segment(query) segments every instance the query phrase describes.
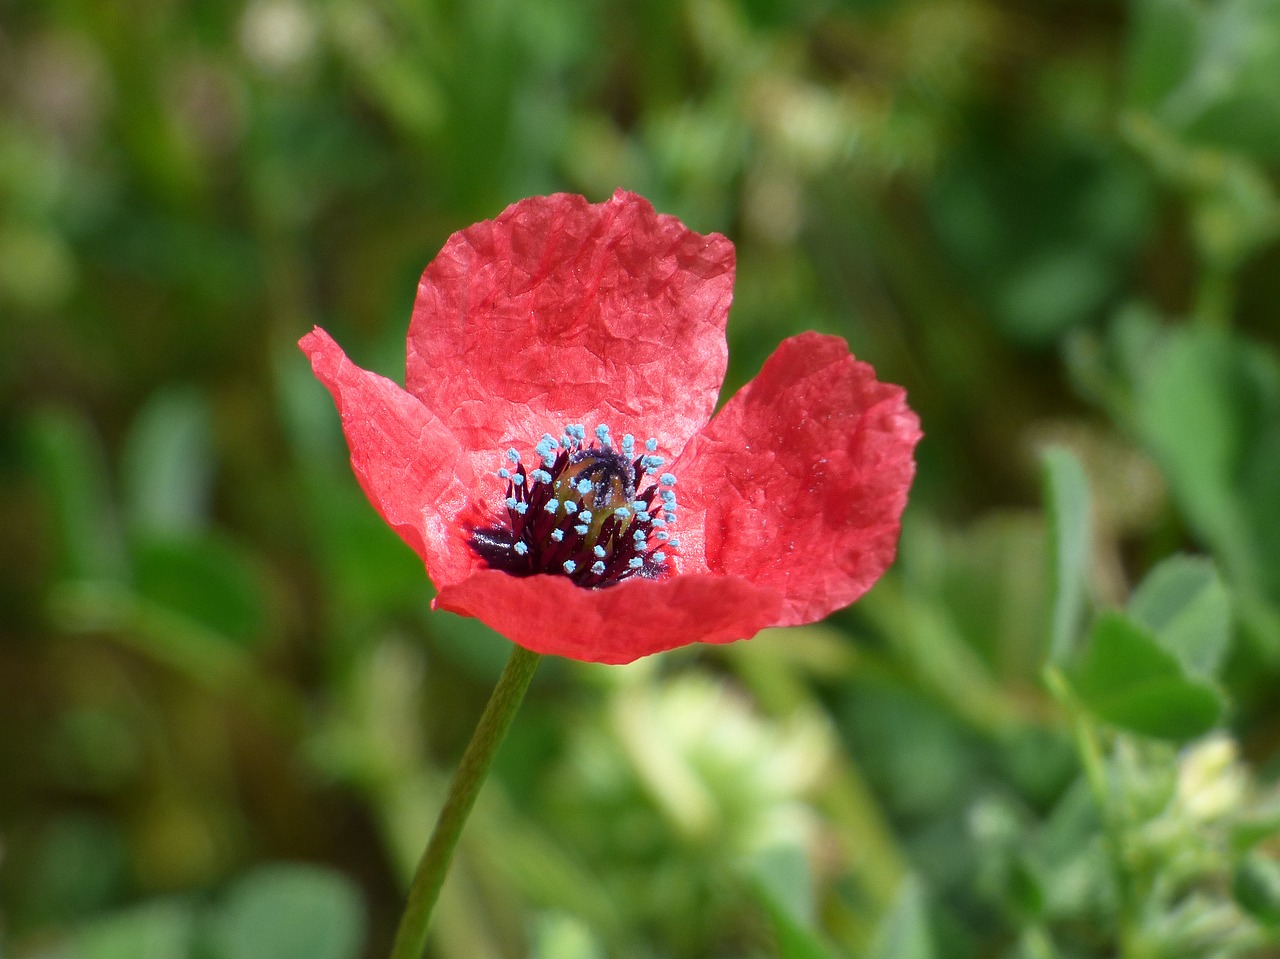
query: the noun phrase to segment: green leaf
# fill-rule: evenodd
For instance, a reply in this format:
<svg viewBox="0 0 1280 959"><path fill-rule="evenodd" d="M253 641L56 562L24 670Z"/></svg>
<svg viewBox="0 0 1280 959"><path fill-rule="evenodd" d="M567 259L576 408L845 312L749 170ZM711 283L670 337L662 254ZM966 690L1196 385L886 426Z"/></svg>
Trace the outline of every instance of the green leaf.
<svg viewBox="0 0 1280 959"><path fill-rule="evenodd" d="M1073 648L1079 635L1085 595L1085 586L1091 552L1090 495L1087 478L1079 461L1068 449L1052 446L1043 456L1046 503L1049 517L1052 582L1054 586L1050 659L1057 662L1066 658Z"/></svg>
<svg viewBox="0 0 1280 959"><path fill-rule="evenodd" d="M66 953L67 959L187 959L192 953L194 918L188 903L172 900L161 900L104 918L82 929L72 940Z"/></svg>
<svg viewBox="0 0 1280 959"><path fill-rule="evenodd" d="M125 551L116 522L104 452L90 424L82 414L68 410L49 409L34 414L27 423L28 448L33 468L45 492L59 546L59 574L66 579L89 579L121 582L125 577Z"/></svg>
<svg viewBox="0 0 1280 959"><path fill-rule="evenodd" d="M1153 633L1162 648L1176 656L1189 675L1206 679L1216 676L1230 638L1230 598L1211 560L1196 557L1174 556L1157 565L1146 577L1131 598L1129 608L1130 615Z"/></svg>
<svg viewBox="0 0 1280 959"><path fill-rule="evenodd" d="M1255 918L1271 927L1280 927L1280 865L1275 860L1253 852L1243 859L1236 867L1233 878L1233 891L1236 901Z"/></svg>
<svg viewBox="0 0 1280 959"><path fill-rule="evenodd" d="M834 954L812 927L812 880L803 849L787 846L768 849L757 858L753 872L753 887L773 926L779 959L830 959Z"/></svg>
<svg viewBox="0 0 1280 959"><path fill-rule="evenodd" d="M1164 649L1142 626L1122 613L1105 612L1094 625L1088 647L1070 674L1071 683L1083 704L1100 719L1124 729L1154 737L1182 741L1202 734L1215 727L1222 710L1222 700L1214 688L1186 677L1178 659Z"/></svg>
<svg viewBox="0 0 1280 959"><path fill-rule="evenodd" d="M357 890L347 879L332 871L307 866L271 865L257 869L236 884L212 926L213 952L220 959L355 959L360 955L364 929L364 909Z"/></svg>
<svg viewBox="0 0 1280 959"><path fill-rule="evenodd" d="M190 532L204 528L212 473L211 417L207 401L192 389L172 389L159 392L140 411L125 442L122 465L122 485L124 506L133 528L166 532Z"/></svg>
<svg viewBox="0 0 1280 959"><path fill-rule="evenodd" d="M578 918L564 913L545 913L538 918L533 936L532 959L604 959L605 953L589 927Z"/></svg>
<svg viewBox="0 0 1280 959"><path fill-rule="evenodd" d="M1271 0L1225 0L1207 5L1189 0L1135 0L1128 66L1129 103L1152 114L1162 123L1182 134L1188 141L1262 157L1280 155L1280 105L1274 93L1280 86L1280 6Z"/></svg>
<svg viewBox="0 0 1280 959"><path fill-rule="evenodd" d="M917 880L909 878L901 884L895 904L878 927L872 946L867 954L867 959L935 959L937 953L929 927L928 915L922 886Z"/></svg>
<svg viewBox="0 0 1280 959"><path fill-rule="evenodd" d="M1128 100L1132 105L1149 110L1154 109L1181 81L1192 70L1196 50L1199 12L1194 0L1135 0L1131 4L1131 28L1129 42L1127 73Z"/></svg>
<svg viewBox="0 0 1280 959"><path fill-rule="evenodd" d="M1135 424L1142 441L1162 468L1176 502L1198 538L1212 549L1232 589L1237 615L1248 633L1274 654L1280 653L1280 631L1274 609L1280 604L1280 537L1273 532L1280 526L1280 369L1271 353L1229 334L1183 327L1164 335L1135 374Z"/></svg>
<svg viewBox="0 0 1280 959"><path fill-rule="evenodd" d="M230 543L217 538L161 534L142 538L135 546L136 586L140 596L170 611L181 614L203 627L241 646L249 646L262 631L266 617L261 574L249 557Z"/></svg>

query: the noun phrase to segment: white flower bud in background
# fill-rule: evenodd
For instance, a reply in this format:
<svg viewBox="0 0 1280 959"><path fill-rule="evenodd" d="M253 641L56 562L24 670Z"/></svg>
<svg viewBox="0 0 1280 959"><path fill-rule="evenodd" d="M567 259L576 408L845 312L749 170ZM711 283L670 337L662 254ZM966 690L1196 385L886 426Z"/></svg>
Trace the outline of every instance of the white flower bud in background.
<svg viewBox="0 0 1280 959"><path fill-rule="evenodd" d="M312 55L318 42L319 27L315 15L302 4L288 0L256 0L247 6L241 18L239 34L241 47L249 60L266 72L284 73L297 68Z"/></svg>
<svg viewBox="0 0 1280 959"><path fill-rule="evenodd" d="M1176 791L1176 803L1188 818L1198 822L1209 822L1220 818L1238 809L1243 800L1247 785L1246 774L1240 763L1237 744L1225 734L1214 734L1188 747L1179 758Z"/></svg>

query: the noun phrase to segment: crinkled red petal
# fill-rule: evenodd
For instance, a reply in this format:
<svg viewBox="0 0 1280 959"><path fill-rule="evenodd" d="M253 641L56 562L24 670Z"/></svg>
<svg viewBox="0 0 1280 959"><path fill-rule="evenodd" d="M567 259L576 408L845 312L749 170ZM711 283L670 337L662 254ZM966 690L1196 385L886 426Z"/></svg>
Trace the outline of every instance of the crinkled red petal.
<svg viewBox="0 0 1280 959"><path fill-rule="evenodd" d="M740 577L759 587L776 589L785 596L778 626L812 622L854 601L875 583L895 557L902 513L914 474L913 450L921 435L917 416L908 408L903 388L877 382L873 368L853 358L842 338L808 333L784 341L766 362L759 375L734 396L686 448L671 470L679 477L681 554L684 568Z"/></svg>
<svg viewBox="0 0 1280 959"><path fill-rule="evenodd" d="M351 454L352 467L369 500L384 519L425 562L430 577L437 585L467 576L478 564L456 519L466 511L473 481L468 460L454 436L423 404L392 381L355 366L325 331L317 328L301 339L299 346L309 356L316 376L330 390L338 409Z"/></svg>
<svg viewBox="0 0 1280 959"><path fill-rule="evenodd" d="M723 643L750 637L779 618L782 596L775 588L755 586L739 578L698 574L677 576L664 580L633 579L602 590L582 589L566 577L542 575L520 579L495 570L484 570L440 591L432 606L478 618L499 633L535 652L600 663L622 664L650 654L696 642Z"/></svg>
<svg viewBox="0 0 1280 959"><path fill-rule="evenodd" d="M408 338L407 388L444 422L467 450L486 457L513 445L524 452L546 431L558 436L566 423L610 424L616 437L629 430L641 440L655 436L666 450L678 451L712 414L726 367L725 323L732 295L735 256L731 242L718 234L698 235L670 216L659 215L645 199L619 190L609 202L591 205L583 197L563 194L521 200L496 217L454 234L422 275Z"/></svg>

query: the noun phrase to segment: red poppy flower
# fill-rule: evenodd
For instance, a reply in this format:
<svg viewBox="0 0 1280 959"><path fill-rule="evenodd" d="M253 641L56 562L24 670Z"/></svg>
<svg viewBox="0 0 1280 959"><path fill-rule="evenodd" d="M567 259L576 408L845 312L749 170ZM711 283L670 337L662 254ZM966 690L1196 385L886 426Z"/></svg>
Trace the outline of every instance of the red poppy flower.
<svg viewBox="0 0 1280 959"><path fill-rule="evenodd" d="M300 344L337 403L358 480L378 512L420 556L437 591L434 607L477 618L529 650L613 664L693 642L726 642L751 636L766 626L810 623L862 596L892 562L921 433L901 387L880 383L839 337L807 333L785 340L756 376L712 418L728 360L724 330L732 293L735 250L720 234L698 235L634 194L619 191L605 204L570 195L531 198L452 236L422 276L408 336L406 387L354 366L325 331L314 329Z"/></svg>

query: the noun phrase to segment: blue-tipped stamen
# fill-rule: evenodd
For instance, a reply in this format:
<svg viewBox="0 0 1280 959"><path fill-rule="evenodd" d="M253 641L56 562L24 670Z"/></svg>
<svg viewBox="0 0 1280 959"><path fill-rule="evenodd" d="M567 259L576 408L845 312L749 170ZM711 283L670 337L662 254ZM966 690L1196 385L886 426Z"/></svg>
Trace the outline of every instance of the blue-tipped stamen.
<svg viewBox="0 0 1280 959"><path fill-rule="evenodd" d="M544 432L534 449L542 463L526 474L518 449L504 451L509 464L496 471L497 478L505 482L505 515L492 526L474 528L470 544L489 566L518 576L541 574L566 575L585 588L604 588L633 577L659 579L669 575L668 552L677 541L663 528L674 519L674 475L668 472L641 487L644 475L655 475L666 460L657 454L658 440L650 438L638 457L635 435L627 433L616 444L606 423L597 424L590 446L582 424L566 424L560 438ZM651 535L662 548L649 552Z"/></svg>

